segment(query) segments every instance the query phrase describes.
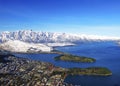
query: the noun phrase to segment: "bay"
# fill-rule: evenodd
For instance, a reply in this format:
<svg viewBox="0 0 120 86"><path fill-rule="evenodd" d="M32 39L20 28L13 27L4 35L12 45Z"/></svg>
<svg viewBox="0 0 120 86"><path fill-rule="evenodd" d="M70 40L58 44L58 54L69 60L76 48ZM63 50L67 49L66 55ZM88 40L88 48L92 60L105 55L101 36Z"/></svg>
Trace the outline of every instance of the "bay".
<svg viewBox="0 0 120 86"><path fill-rule="evenodd" d="M57 50L68 53L75 55L82 56L86 56L94 58L97 60L95 63L77 63L71 62L55 61L54 58L56 56L58 56L58 54L15 54L16 56L30 58L28 59L38 60L46 62L49 62L55 65L56 66L67 68L77 67L82 68L98 66L102 67L106 67L110 69L114 75L106 77L98 76L82 76L76 75L77 76L68 75L70 76L66 77L65 82L70 83L74 85L87 86L120 86L120 46L118 45L114 42L92 42L90 43L83 43L73 46L60 47L56 47Z"/></svg>

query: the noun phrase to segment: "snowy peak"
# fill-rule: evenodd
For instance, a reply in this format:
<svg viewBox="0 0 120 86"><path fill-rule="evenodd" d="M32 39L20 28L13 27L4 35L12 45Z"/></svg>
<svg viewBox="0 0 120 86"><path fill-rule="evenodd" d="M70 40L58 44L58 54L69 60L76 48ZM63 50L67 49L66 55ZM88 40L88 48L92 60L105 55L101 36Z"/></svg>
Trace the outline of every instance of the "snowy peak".
<svg viewBox="0 0 120 86"><path fill-rule="evenodd" d="M36 44L23 42L18 40L13 40L15 41L11 40L9 41L8 41L4 43L0 44L0 49L9 51L14 52L22 52L20 53L24 52L22 53L31 52L49 52L53 49L52 48L47 46L43 44Z"/></svg>
<svg viewBox="0 0 120 86"><path fill-rule="evenodd" d="M68 42L72 43L79 42L94 41L99 41L103 40L101 41L108 40L119 40L120 38L116 37L112 37L102 36L93 35L77 34L72 34L60 33L44 32L35 32L31 30L22 30L24 31L9 32L4 32L0 33L0 42L5 42L11 40L20 40L25 42L34 43L70 43Z"/></svg>

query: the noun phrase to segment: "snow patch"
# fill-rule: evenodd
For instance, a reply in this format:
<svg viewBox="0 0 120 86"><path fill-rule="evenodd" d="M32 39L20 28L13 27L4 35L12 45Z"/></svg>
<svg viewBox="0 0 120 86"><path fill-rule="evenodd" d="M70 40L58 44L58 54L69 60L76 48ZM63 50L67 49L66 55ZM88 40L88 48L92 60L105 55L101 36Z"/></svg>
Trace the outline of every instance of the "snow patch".
<svg viewBox="0 0 120 86"><path fill-rule="evenodd" d="M76 44L72 43L48 43L45 45L52 47L58 47L61 46L59 47L66 46L72 46Z"/></svg>
<svg viewBox="0 0 120 86"><path fill-rule="evenodd" d="M38 44L33 43L21 42L23 41L15 40L10 40L10 41L0 44L0 49L1 49L13 52L24 52L22 53L31 52L49 52L53 49L52 48L43 44L37 43Z"/></svg>

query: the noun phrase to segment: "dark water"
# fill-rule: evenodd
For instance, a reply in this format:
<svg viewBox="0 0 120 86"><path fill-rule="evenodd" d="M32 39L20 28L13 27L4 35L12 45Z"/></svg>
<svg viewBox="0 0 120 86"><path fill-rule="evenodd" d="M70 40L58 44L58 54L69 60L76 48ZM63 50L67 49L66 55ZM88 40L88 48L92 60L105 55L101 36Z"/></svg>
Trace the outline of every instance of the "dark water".
<svg viewBox="0 0 120 86"><path fill-rule="evenodd" d="M108 77L94 76L68 76L65 80L65 82L70 83L75 85L86 86L120 86L120 46L113 42L102 42L98 43L90 43L80 44L76 46L62 47L55 48L57 49L64 52L70 53L75 55L79 55L91 57L95 58L97 61L94 63L78 63L66 62L58 61L54 61L54 57L58 55L56 54L16 54L17 56L29 58L31 59L43 61L52 63L57 66L68 68L75 67L80 67L84 68L86 67L97 66L106 67L110 69L112 71L113 75Z"/></svg>

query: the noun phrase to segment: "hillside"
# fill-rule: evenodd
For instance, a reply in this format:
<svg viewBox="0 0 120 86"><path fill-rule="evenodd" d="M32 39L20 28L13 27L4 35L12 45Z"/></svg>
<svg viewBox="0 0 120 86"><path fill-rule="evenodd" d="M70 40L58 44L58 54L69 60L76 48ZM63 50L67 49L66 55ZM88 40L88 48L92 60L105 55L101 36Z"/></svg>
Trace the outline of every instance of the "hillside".
<svg viewBox="0 0 120 86"><path fill-rule="evenodd" d="M13 52L24 52L22 53L31 52L49 52L53 49L52 48L47 46L43 44L38 43L34 44L36 43L30 43L24 42L17 40L11 40L9 41L8 41L4 43L0 44L0 49L1 49Z"/></svg>

